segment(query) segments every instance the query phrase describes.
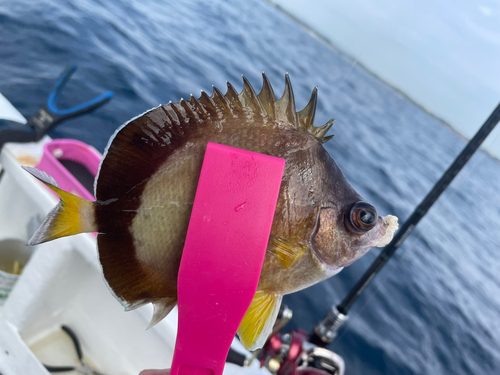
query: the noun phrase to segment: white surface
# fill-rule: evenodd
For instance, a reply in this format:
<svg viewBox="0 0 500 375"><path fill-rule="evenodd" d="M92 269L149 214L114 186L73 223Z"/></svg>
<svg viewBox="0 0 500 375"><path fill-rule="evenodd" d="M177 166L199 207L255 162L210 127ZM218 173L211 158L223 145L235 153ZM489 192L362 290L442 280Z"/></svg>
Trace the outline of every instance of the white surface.
<svg viewBox="0 0 500 375"><path fill-rule="evenodd" d="M6 98L0 93L0 119L8 120L16 122L23 124L25 124L27 121L24 117Z"/></svg>

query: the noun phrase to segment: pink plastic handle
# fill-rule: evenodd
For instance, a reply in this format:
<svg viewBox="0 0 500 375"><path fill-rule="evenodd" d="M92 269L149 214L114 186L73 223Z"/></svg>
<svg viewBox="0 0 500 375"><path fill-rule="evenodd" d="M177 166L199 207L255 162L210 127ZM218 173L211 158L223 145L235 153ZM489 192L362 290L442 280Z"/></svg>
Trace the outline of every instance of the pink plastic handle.
<svg viewBox="0 0 500 375"><path fill-rule="evenodd" d="M179 319L177 339L171 371L171 375L221 375L230 346L238 327L256 292L272 224L285 163L282 159L212 143L208 143L193 207L178 276L178 301Z"/></svg>

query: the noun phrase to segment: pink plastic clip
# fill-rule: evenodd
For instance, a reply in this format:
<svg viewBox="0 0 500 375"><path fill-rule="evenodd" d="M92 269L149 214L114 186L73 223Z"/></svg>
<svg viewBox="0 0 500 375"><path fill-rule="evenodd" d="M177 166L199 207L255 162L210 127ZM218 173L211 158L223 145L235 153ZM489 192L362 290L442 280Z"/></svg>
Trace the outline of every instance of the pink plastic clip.
<svg viewBox="0 0 500 375"><path fill-rule="evenodd" d="M221 375L230 346L239 325L255 294L269 238L285 163L282 159L212 143L208 143L205 155L189 225L178 276L178 301L179 319L177 339L171 371L171 375Z"/></svg>

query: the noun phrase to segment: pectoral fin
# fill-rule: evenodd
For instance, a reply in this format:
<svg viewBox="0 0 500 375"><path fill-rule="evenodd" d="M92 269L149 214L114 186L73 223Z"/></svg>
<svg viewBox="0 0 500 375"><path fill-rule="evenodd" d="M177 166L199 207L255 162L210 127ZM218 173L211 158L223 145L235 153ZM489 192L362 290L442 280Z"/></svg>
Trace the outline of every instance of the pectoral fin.
<svg viewBox="0 0 500 375"><path fill-rule="evenodd" d="M243 345L249 350L254 350L262 348L271 332L277 316L282 299L282 295L268 293L261 291L257 291L250 306L245 315L240 325L237 333Z"/></svg>
<svg viewBox="0 0 500 375"><path fill-rule="evenodd" d="M307 249L307 247L303 245L293 243L287 240L280 237L270 236L267 250L277 257L278 261L286 268L289 269L303 256Z"/></svg>

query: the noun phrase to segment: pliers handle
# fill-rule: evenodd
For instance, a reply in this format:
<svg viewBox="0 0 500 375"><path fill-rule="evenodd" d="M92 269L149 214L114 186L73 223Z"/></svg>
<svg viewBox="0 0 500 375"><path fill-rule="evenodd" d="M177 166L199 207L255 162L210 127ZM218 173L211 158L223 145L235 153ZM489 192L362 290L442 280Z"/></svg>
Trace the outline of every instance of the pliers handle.
<svg viewBox="0 0 500 375"><path fill-rule="evenodd" d="M64 86L76 69L76 65L70 65L61 75L57 80L51 93L46 103L38 111L35 115L28 120L28 126L0 129L0 152L5 143L10 142L25 143L38 141L58 124L63 121L93 110L101 106L113 97L113 93L108 91L86 102L67 109L57 109L57 100Z"/></svg>
<svg viewBox="0 0 500 375"><path fill-rule="evenodd" d="M49 96L47 103L43 105L33 117L28 120L28 124L36 133L36 140L40 139L52 129L56 125L62 121L91 111L103 105L113 97L113 93L108 91L90 100L67 109L61 109L57 108L57 103L59 96L65 85L77 68L74 64L66 69L57 80L52 91Z"/></svg>
<svg viewBox="0 0 500 375"><path fill-rule="evenodd" d="M26 143L38 141L58 124L63 121L93 110L101 106L107 102L113 97L113 93L108 91L84 103L65 109L57 109L57 101L60 94L65 85L77 68L76 65L71 65L65 70L57 80L52 91L49 96L47 103L42 106L33 117L28 120L28 126L22 127L9 127L0 129L0 151L5 143L10 142Z"/></svg>
<svg viewBox="0 0 500 375"><path fill-rule="evenodd" d="M52 366L44 364L44 366L47 370L47 371L55 373L72 371L76 371L86 375L103 375L102 373L88 365L84 360L80 342L74 331L69 327L65 325L60 326L64 332L69 336L72 341L79 360L82 366Z"/></svg>

